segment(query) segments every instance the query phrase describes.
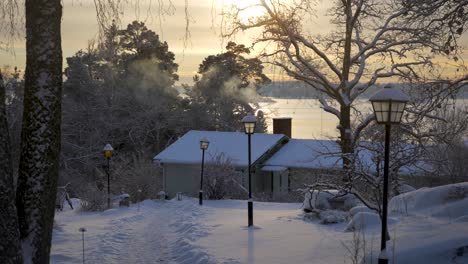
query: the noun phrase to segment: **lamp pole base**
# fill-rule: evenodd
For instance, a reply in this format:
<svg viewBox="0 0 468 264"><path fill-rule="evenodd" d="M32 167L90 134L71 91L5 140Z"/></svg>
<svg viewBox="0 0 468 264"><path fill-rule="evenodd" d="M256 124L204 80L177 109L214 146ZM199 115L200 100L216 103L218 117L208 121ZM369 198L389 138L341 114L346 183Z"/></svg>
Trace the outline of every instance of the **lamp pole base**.
<svg viewBox="0 0 468 264"><path fill-rule="evenodd" d="M378 264L388 264L388 258L387 253L385 247L380 253L378 257Z"/></svg>
<svg viewBox="0 0 468 264"><path fill-rule="evenodd" d="M203 204L203 191L200 190L199 193L199 205L202 206Z"/></svg>
<svg viewBox="0 0 468 264"><path fill-rule="evenodd" d="M384 259L380 258L378 260L378 264L388 264L388 259Z"/></svg>
<svg viewBox="0 0 468 264"><path fill-rule="evenodd" d="M249 200L248 203L248 227L253 226L253 204L252 200Z"/></svg>

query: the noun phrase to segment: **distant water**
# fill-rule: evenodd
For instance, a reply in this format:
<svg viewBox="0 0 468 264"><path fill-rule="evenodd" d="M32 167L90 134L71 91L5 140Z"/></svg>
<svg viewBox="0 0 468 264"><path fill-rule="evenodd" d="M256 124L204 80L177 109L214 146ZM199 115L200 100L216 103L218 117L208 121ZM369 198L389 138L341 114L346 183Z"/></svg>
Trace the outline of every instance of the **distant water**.
<svg viewBox="0 0 468 264"><path fill-rule="evenodd" d="M271 134L273 130L272 123L272 118L281 117L292 117L292 138L317 139L335 139L338 137L339 133L336 127L338 124L338 119L333 115L324 111L317 99L287 99L283 98L267 97L267 102L260 103L261 110L265 113L268 123L268 130ZM356 107L363 112L372 112L370 101L366 100L362 100L356 102ZM464 99L459 99L459 105L467 107L468 100Z"/></svg>
<svg viewBox="0 0 468 264"><path fill-rule="evenodd" d="M338 119L334 116L323 111L319 102L317 99L289 99L269 97L271 102L260 103L261 109L264 112L268 122L268 130L271 134L273 130L272 123L272 118L285 117L292 117L292 137L295 138L318 139L335 138L338 136L338 131L336 127L338 124Z"/></svg>

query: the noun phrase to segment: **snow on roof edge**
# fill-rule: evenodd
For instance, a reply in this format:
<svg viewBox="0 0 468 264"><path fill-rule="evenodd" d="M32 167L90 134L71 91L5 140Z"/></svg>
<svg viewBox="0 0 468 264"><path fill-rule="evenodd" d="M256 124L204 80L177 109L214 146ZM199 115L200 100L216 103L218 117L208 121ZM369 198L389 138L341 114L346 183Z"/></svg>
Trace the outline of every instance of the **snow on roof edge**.
<svg viewBox="0 0 468 264"><path fill-rule="evenodd" d="M212 160L219 155L223 155L230 160L231 164L237 167L244 167L247 163L247 135L242 132L220 131L212 131L190 130L185 134L165 149L152 158L162 163L187 164L201 164L201 151L199 147L199 138L206 137L210 140L210 146L205 152L205 163L213 163ZM288 137L282 134L275 134L257 133L252 136L252 164L258 161L266 153Z"/></svg>

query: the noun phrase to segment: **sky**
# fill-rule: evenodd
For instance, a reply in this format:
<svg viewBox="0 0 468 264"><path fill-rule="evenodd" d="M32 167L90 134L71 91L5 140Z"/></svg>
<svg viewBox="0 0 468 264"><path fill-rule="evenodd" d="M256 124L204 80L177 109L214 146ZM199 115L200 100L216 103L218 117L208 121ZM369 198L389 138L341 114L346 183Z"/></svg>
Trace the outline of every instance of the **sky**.
<svg viewBox="0 0 468 264"><path fill-rule="evenodd" d="M137 10L131 6L124 6L121 26L125 26L135 19L146 22L147 27L159 34L162 40L167 41L170 49L176 56L176 61L179 65L178 73L182 83L191 83L199 65L207 55L222 53L227 40L219 38L222 8L234 4L244 6L252 2L247 0L133 0L133 2L140 2L141 7ZM81 49L86 49L90 40L97 38L98 27L95 8L93 0L63 0L64 5L62 25L62 44L64 61ZM25 63L25 42L20 38L15 44L15 55L0 50L0 68L5 65L16 66L23 70ZM310 31L316 34L326 34L330 28L327 22L330 18L323 16L332 1L318 1L316 7L317 11L314 22L307 22L310 26ZM185 2L187 2L190 15L190 36L188 45L184 48L185 25L186 21L184 12ZM170 1L174 4L173 14L164 16L160 20L157 13L157 3L164 3L166 9ZM252 41L249 36L240 34L234 40L239 43L250 45ZM152 2L153 7L148 13L147 2ZM468 34L465 35L462 43L468 43ZM275 78L271 72L269 78ZM254 30L249 34L255 34ZM256 15L255 11L250 14Z"/></svg>
<svg viewBox="0 0 468 264"><path fill-rule="evenodd" d="M171 0L175 8L173 15L165 15L160 22L157 12L157 5L159 0L145 0L152 1L153 6L150 13L148 13L146 4L141 0L142 6L138 12L132 6L126 6L123 11L122 25L125 26L130 22L136 19L144 21L148 28L160 35L161 39L168 42L169 48L176 56L176 61L179 65L178 73L181 78L181 82L190 82L204 58L210 55L221 53L227 41L219 38L222 7L234 4L246 5L250 1L238 0L187 0L190 17L190 37L186 47L184 47L185 23L186 23L184 10L185 6L185 0ZM98 26L95 8L92 0L63 0L64 4L62 24L62 43L64 62L66 58L71 56L81 49L86 49L90 40L97 38ZM15 42L15 55L0 50L0 66L8 65L12 67L17 66L23 70L25 63L25 42L21 39ZM234 41L250 46L251 40L247 35L238 35ZM324 9L323 4L319 4L318 9ZM162 0L167 6L168 0ZM323 30L323 26L316 28Z"/></svg>

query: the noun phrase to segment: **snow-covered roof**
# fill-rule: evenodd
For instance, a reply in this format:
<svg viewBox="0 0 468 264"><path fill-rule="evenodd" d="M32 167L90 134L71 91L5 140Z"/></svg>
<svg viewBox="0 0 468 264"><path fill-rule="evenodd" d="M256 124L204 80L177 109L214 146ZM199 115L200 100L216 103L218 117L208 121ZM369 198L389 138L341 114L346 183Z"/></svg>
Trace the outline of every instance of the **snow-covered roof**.
<svg viewBox="0 0 468 264"><path fill-rule="evenodd" d="M339 145L335 141L304 139L290 139L290 141L285 145L269 159L263 164L266 166L262 170L266 170L274 166L278 166L292 168L341 168L341 158Z"/></svg>
<svg viewBox="0 0 468 264"><path fill-rule="evenodd" d="M263 166L261 169L261 170L266 171L285 171L289 168L282 166L270 166L266 165L268 166Z"/></svg>
<svg viewBox="0 0 468 264"><path fill-rule="evenodd" d="M161 163L194 164L201 164L202 152L200 148L200 139L204 137L210 141L209 146L205 153L205 163L212 163L218 155L222 155L230 161L233 166L240 167L246 167L248 164L248 142L247 135L242 132L230 132L208 131L203 131L191 130L163 151L153 158ZM287 136L281 134L272 134L254 133L251 139L252 163L253 163Z"/></svg>
<svg viewBox="0 0 468 264"><path fill-rule="evenodd" d="M275 171L275 167L299 168L306 169L342 169L342 163L341 150L339 145L336 141L328 140L300 139L290 139L288 143L285 145L264 163L262 170L271 171ZM358 147L358 154L361 165L367 167L372 171L376 170L373 160L374 153L368 149L369 145L367 148L362 147ZM415 165L407 165L400 168L400 172L407 174L413 173L418 174L422 172L423 168L427 169L427 164L419 160ZM373 144L368 142L363 142L364 145Z"/></svg>

